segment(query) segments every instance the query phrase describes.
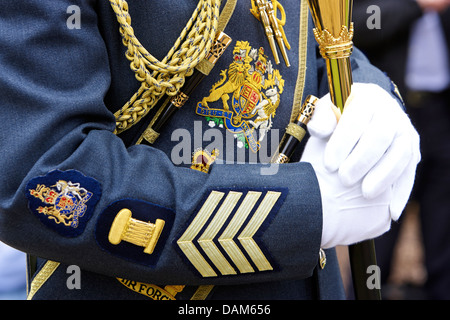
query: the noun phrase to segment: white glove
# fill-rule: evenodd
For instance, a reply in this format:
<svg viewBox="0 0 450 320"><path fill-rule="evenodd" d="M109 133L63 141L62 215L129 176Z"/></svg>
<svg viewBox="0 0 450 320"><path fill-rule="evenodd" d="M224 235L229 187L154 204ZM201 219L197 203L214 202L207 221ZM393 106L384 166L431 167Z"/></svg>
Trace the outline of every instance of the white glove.
<svg viewBox="0 0 450 320"><path fill-rule="evenodd" d="M328 95L319 100L316 110L308 126L311 137L308 142L301 160L311 163L316 171L322 195L323 221L322 248L327 248L339 245L347 245L379 236L389 230L391 219L397 220L403 211L412 189L417 164L420 160L419 137L406 115L395 100L379 86L371 84L353 84L352 94L347 103L343 114L337 124L331 101Z"/></svg>

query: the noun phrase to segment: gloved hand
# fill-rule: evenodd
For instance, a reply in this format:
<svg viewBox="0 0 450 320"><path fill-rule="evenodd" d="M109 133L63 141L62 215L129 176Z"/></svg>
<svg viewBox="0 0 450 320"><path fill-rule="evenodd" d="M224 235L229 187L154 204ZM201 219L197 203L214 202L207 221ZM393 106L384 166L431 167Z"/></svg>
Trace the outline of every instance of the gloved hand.
<svg viewBox="0 0 450 320"><path fill-rule="evenodd" d="M327 248L339 245L347 245L376 237L389 230L391 219L398 220L408 200L414 182L416 166L420 160L419 137L407 116L393 98L379 86L372 84L353 84L352 93L347 102L343 114L337 122L329 94L318 101L314 115L308 125L308 130L311 136L306 145L301 161L310 162L315 169L321 191L323 212L322 248Z"/></svg>

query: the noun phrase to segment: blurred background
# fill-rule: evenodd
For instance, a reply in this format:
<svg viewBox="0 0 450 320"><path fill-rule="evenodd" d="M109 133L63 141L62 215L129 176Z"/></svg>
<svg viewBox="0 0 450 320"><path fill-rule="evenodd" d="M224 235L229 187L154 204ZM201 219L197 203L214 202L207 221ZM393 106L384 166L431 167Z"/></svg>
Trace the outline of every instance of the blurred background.
<svg viewBox="0 0 450 320"><path fill-rule="evenodd" d="M377 262L381 270L382 295L384 299L434 299L445 300L450 299L450 201L450 66L449 60L450 28L450 0L354 0L353 20L355 25L354 45L365 53L372 63L386 73L392 81L392 90L399 92L403 98L406 109L421 138L421 151L422 159L417 171L414 189L409 204L398 222L393 223L390 231L376 240ZM344 280L349 288L348 254L346 248L338 248ZM347 291L351 299L351 289Z"/></svg>
<svg viewBox="0 0 450 320"><path fill-rule="evenodd" d="M22 252L16 250L1 242L0 243L0 300L22 300L26 299L26 255Z"/></svg>

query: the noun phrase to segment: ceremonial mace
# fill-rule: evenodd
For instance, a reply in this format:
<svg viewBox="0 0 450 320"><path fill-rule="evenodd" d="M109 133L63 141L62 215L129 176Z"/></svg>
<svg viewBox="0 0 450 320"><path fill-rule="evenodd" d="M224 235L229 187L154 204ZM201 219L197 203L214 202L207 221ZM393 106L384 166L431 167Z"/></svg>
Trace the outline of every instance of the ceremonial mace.
<svg viewBox="0 0 450 320"><path fill-rule="evenodd" d="M308 0L309 6L313 19L315 25L314 34L319 46L320 52L326 63L329 88L332 102L339 109L341 113L344 111L344 105L351 92L352 78L352 73L350 60L350 56L353 50L353 29L352 16L353 0ZM377 288L369 289L367 285L367 271L369 266L377 266L376 260L374 240L368 240L357 244L349 246L349 255L355 294L355 298L359 300L381 300L381 292Z"/></svg>

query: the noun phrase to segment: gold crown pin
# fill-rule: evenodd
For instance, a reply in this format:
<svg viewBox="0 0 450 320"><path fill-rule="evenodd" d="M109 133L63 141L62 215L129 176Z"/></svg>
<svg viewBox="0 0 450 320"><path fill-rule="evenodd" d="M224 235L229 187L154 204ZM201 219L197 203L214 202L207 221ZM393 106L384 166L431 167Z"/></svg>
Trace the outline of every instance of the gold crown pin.
<svg viewBox="0 0 450 320"><path fill-rule="evenodd" d="M192 158L192 162L191 169L192 169L203 172L208 173L211 165L216 159L219 154L219 153L218 149L213 149L211 153L206 150L202 149L197 149L193 154Z"/></svg>

